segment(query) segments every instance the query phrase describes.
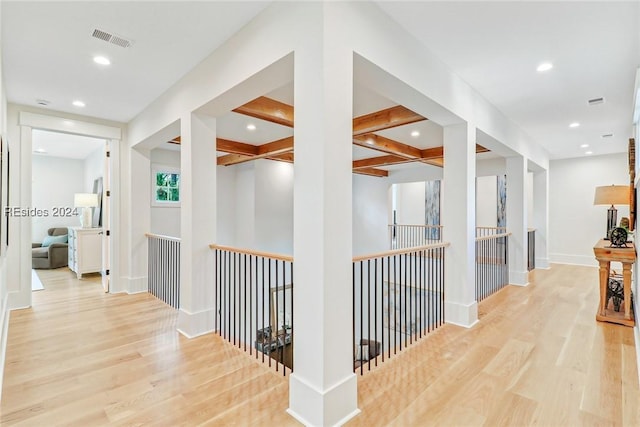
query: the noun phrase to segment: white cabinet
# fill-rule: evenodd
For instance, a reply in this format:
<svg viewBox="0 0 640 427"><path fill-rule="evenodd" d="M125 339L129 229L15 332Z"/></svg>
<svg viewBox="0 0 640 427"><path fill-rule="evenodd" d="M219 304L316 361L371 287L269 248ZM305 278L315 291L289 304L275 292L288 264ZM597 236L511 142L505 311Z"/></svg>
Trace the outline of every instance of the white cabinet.
<svg viewBox="0 0 640 427"><path fill-rule="evenodd" d="M91 228L69 227L68 248L68 267L77 274L79 280L84 273L102 272L102 228Z"/></svg>

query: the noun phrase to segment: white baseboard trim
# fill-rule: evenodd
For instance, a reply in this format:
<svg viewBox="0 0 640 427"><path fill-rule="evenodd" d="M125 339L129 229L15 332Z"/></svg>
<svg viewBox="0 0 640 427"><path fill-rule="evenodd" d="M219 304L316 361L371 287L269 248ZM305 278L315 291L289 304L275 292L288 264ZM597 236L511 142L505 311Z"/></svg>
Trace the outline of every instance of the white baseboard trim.
<svg viewBox="0 0 640 427"><path fill-rule="evenodd" d="M567 264L574 265L580 265L587 266L598 267L598 264L594 256L578 255L562 254L550 253L550 259L551 263Z"/></svg>
<svg viewBox="0 0 640 427"><path fill-rule="evenodd" d="M478 321L478 307L477 300L469 304L465 304L449 301L445 301L445 322L448 323L467 328L473 327Z"/></svg>
<svg viewBox="0 0 640 427"><path fill-rule="evenodd" d="M179 310L177 328L178 332L190 339L216 331L215 330L214 320L215 311L213 308L194 313L192 313L182 308Z"/></svg>
<svg viewBox="0 0 640 427"><path fill-rule="evenodd" d="M128 278L127 289L126 287L128 293L133 294L143 292L148 292L148 276L141 276L139 277L133 277L135 278L130 277Z"/></svg>
<svg viewBox="0 0 640 427"><path fill-rule="evenodd" d="M320 390L295 373L291 373L289 383L289 397L290 406L286 412L306 426L339 426L344 424L349 420L360 413L357 404L357 376L352 373L339 382L324 390Z"/></svg>
<svg viewBox="0 0 640 427"><path fill-rule="evenodd" d="M634 333L636 353L638 372L638 379L640 382L640 324L636 319L636 323L634 327ZM634 313L638 313L638 303L636 298L634 298Z"/></svg>
<svg viewBox="0 0 640 427"><path fill-rule="evenodd" d="M549 258L536 258L535 261L536 269L542 269L547 270L551 268Z"/></svg>
<svg viewBox="0 0 640 427"><path fill-rule="evenodd" d="M10 312L8 304L8 296L3 299L2 306L0 313L0 358L0 402L2 398L3 381L4 377L4 370L6 359L6 349L8 338L8 328L9 324Z"/></svg>
<svg viewBox="0 0 640 427"><path fill-rule="evenodd" d="M529 285L528 276L529 271L516 271L510 270L509 273L509 284L511 285L520 286L524 287Z"/></svg>
<svg viewBox="0 0 640 427"><path fill-rule="evenodd" d="M8 293L8 310L26 309L31 307L31 303L30 299L25 298L25 293L20 290L15 291ZM27 296L31 296L30 295L32 291L29 288L29 292Z"/></svg>

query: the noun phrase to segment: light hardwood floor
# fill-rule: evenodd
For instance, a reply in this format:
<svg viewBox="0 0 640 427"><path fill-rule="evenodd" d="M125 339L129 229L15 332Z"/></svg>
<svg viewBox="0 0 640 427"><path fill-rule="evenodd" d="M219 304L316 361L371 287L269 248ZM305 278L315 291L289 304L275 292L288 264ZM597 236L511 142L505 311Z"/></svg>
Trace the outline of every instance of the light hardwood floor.
<svg viewBox="0 0 640 427"><path fill-rule="evenodd" d="M104 295L97 277L78 281L68 269L40 272L46 290L34 293L34 308L11 313L0 422L4 425L48 426L53 425L254 425L277 426L298 424L284 412L288 405L288 380L212 334L188 341L175 331L176 311L145 294L129 295ZM448 325L357 380L361 413L347 424L368 426L531 425L567 426L586 425L640 425L638 376L632 328L595 322L597 302L597 268L556 265L550 270L533 272L529 287L509 287L479 304L481 322L471 330Z"/></svg>

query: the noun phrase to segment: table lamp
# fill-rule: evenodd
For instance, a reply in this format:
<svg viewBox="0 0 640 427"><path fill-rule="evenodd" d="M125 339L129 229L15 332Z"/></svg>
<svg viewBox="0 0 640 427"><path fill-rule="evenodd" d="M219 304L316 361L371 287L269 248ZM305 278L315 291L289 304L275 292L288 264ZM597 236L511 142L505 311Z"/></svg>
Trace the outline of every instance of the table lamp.
<svg viewBox="0 0 640 427"><path fill-rule="evenodd" d="M607 216L607 224L605 240L608 240L608 236L611 229L616 227L617 221L617 210L614 205L629 205L629 201L630 191L629 186L621 185L611 185L609 186L602 186L596 187L594 202L594 205L610 205Z"/></svg>
<svg viewBox="0 0 640 427"><path fill-rule="evenodd" d="M82 228L92 228L92 207L98 207L98 195L93 193L76 193L74 196L74 206L78 208L83 208L82 215L80 216L81 224Z"/></svg>

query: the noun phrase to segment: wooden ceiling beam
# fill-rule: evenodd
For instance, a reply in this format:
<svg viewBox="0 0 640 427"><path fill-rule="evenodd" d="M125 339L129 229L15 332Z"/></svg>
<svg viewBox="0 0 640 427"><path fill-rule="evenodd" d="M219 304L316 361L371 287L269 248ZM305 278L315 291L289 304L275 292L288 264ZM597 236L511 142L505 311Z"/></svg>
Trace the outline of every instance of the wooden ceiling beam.
<svg viewBox="0 0 640 427"><path fill-rule="evenodd" d="M294 156L293 152L288 152L290 153L286 153L273 156L267 157L267 159L289 163L293 163L294 161Z"/></svg>
<svg viewBox="0 0 640 427"><path fill-rule="evenodd" d="M413 162L414 160L403 157L392 155L385 155L371 158L367 158L353 161L353 167L354 171L358 169L365 169L367 168L384 166Z"/></svg>
<svg viewBox="0 0 640 427"><path fill-rule="evenodd" d="M219 151L232 154L238 154L250 156L257 155L258 153L258 146L240 142L217 138L216 141L216 150Z"/></svg>
<svg viewBox="0 0 640 427"><path fill-rule="evenodd" d="M221 156L217 158L217 166L228 166L245 162L249 161L254 159L254 157L240 154L226 154L228 155Z"/></svg>
<svg viewBox="0 0 640 427"><path fill-rule="evenodd" d="M374 132L421 121L428 119L410 110L403 106L399 105L393 107L357 117L353 119L353 135L356 136Z"/></svg>
<svg viewBox="0 0 640 427"><path fill-rule="evenodd" d="M228 166L262 158L268 158L292 152L293 150L293 137L288 137L258 146L256 146L257 150L257 154L253 155L231 154L219 157L216 164L221 165Z"/></svg>
<svg viewBox="0 0 640 427"><path fill-rule="evenodd" d="M269 156L287 153L288 152L292 152L294 148L294 141L293 137L288 137L278 140L265 144L257 146L258 150L257 158L269 157Z"/></svg>
<svg viewBox="0 0 640 427"><path fill-rule="evenodd" d="M422 153L420 149L414 147L379 135L371 134L354 136L353 143L356 145L393 155L413 159L422 157Z"/></svg>
<svg viewBox="0 0 640 427"><path fill-rule="evenodd" d="M249 116L274 123L290 127L294 127L294 110L293 106L263 96L255 99L231 111Z"/></svg>
<svg viewBox="0 0 640 427"><path fill-rule="evenodd" d="M371 176L380 177L387 177L389 173L388 171L380 169L370 168L365 168L361 169L353 170L353 173Z"/></svg>

